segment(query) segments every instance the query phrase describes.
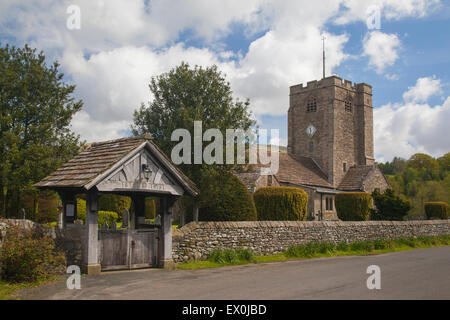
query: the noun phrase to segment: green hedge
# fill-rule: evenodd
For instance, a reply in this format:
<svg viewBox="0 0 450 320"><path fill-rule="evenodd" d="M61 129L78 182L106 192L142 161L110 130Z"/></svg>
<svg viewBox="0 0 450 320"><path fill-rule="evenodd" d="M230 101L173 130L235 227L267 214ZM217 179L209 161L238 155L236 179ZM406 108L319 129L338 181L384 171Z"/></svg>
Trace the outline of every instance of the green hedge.
<svg viewBox="0 0 450 320"><path fill-rule="evenodd" d="M366 221L369 219L371 211L371 200L372 198L370 194L363 192L346 192L344 193L340 193L336 195L335 202L338 218L344 221Z"/></svg>
<svg viewBox="0 0 450 320"><path fill-rule="evenodd" d="M258 220L275 221L289 220L294 221L305 221L307 217L307 211L308 195L304 190L294 187L286 187L271 186L259 188L254 194L255 207L257 208Z"/></svg>
<svg viewBox="0 0 450 320"><path fill-rule="evenodd" d="M201 207L199 209L199 221L257 221L257 216L256 209L251 195L243 183L234 175L225 171L218 171L207 177L203 183L209 185L209 190L205 192L208 200L202 203Z"/></svg>
<svg viewBox="0 0 450 320"><path fill-rule="evenodd" d="M112 222L116 222L120 219L117 213L112 211L98 211L98 225L101 227L104 223L105 219L107 219L107 222L110 227L112 223ZM82 220L85 224L86 220L86 201L82 199L77 199L77 220Z"/></svg>
<svg viewBox="0 0 450 320"><path fill-rule="evenodd" d="M443 202L425 202L424 206L425 212L426 215L428 219L434 218L445 219L449 219L450 213L449 206L447 203Z"/></svg>

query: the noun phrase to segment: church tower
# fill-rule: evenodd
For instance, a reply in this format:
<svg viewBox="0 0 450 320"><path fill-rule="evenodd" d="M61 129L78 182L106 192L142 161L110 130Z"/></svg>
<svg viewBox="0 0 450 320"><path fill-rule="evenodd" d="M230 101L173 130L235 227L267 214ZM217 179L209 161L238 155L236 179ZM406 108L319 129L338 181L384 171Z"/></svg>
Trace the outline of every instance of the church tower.
<svg viewBox="0 0 450 320"><path fill-rule="evenodd" d="M293 158L304 157L312 158L327 176L330 183L336 188L350 167L356 165L374 165L372 87L364 83L354 84L350 81L342 79L336 76L330 76L317 81L308 82L305 88L302 84L290 87L290 105L288 113L288 152Z"/></svg>

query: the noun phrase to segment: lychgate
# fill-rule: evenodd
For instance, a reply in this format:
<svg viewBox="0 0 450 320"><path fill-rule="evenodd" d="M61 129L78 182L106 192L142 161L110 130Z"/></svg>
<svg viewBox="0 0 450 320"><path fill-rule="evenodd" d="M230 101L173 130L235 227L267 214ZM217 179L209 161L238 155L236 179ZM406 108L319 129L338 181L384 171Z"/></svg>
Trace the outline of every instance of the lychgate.
<svg viewBox="0 0 450 320"><path fill-rule="evenodd" d="M156 145L151 139L150 134L90 144L74 158L35 185L39 189L53 189L60 195L63 205L62 228L72 228L77 219L76 196L80 194L86 194L86 219L83 237L83 267L88 274L98 273L102 270L148 267L167 267L172 264L172 235L171 220L173 203L183 195L197 196L198 190L194 183L187 178ZM119 229L111 228L98 229L98 196L105 193L116 194L132 197L133 210L124 216L128 217L124 223L128 227ZM159 223L151 224L145 222L145 197L160 197L161 211Z"/></svg>

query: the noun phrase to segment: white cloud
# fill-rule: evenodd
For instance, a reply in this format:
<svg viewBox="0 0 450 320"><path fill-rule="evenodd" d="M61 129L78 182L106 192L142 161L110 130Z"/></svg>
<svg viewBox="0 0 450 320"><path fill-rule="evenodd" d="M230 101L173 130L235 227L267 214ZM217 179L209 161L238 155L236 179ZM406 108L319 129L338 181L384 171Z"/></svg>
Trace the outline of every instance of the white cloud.
<svg viewBox="0 0 450 320"><path fill-rule="evenodd" d="M425 100L431 96L430 92L438 92L435 90L440 84L439 80L430 77L418 79L416 85L408 90L402 97L407 97L403 102L394 104L390 103L379 108L374 109L374 134L376 151L376 156L378 160L390 160L395 156L400 156L408 159L413 153L422 152L437 156L442 155L450 150L450 140L442 137L448 137L450 132L448 124L450 121L450 97L447 97L442 105L434 106L430 106ZM436 83L431 87L435 88L425 95L415 96L416 89L429 87L428 83L430 79Z"/></svg>
<svg viewBox="0 0 450 320"><path fill-rule="evenodd" d="M408 91L403 94L403 99L407 102L418 103L427 101L429 97L442 92L441 87L441 83L440 79L436 79L434 75L433 77L429 77L419 78L416 83L416 85L412 87L408 87Z"/></svg>
<svg viewBox="0 0 450 320"><path fill-rule="evenodd" d="M367 18L366 13L368 6L377 6L380 8L381 20L397 20L406 17L423 17L429 12L438 8L441 0L343 0L342 5L346 10L340 15L335 18L335 23L340 24L345 24L357 21L366 21Z"/></svg>
<svg viewBox="0 0 450 320"><path fill-rule="evenodd" d="M18 45L26 42L35 47L44 50L49 60L59 59L65 72L77 86L76 95L84 101L84 112L77 115L73 122L74 130L90 141L120 136L129 127L134 109L151 98L148 86L150 78L167 71L182 61L205 66L216 64L226 74L236 97L250 98L252 109L257 116L265 114L284 115L288 108L289 86L321 78L321 35L326 33L327 75L331 74L349 56L343 51L349 35L328 33L324 25L332 19L338 21L340 17L365 21L364 13L369 1L326 0L313 2L305 0L280 1L276 0L157 0L101 1L79 0L21 0L17 1L3 0L0 4L0 37L13 38ZM376 68L381 70L395 62L398 48L395 36L377 32L370 35L367 53ZM383 1L383 10L389 17L412 16L421 16L433 1L417 0ZM231 33L237 24L248 35L265 32L251 43L245 55L223 50L222 40ZM79 5L81 10L81 30L66 29L67 7L71 4ZM201 48L187 47L179 41L180 33L205 45ZM383 60L377 60L375 49L387 50ZM341 3L350 9L343 11Z"/></svg>
<svg viewBox="0 0 450 320"><path fill-rule="evenodd" d="M364 55L369 57L369 65L373 67L378 73L383 73L386 68L393 65L398 58L398 49L400 49L401 45L399 38L394 34L388 34L378 31L372 31L367 33L363 41L363 47Z"/></svg>

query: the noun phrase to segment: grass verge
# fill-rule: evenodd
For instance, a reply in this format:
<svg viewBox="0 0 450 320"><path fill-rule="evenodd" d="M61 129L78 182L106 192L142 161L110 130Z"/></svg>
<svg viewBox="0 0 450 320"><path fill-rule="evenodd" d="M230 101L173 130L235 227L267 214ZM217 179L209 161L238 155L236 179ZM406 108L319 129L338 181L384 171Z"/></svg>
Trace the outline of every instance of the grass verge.
<svg viewBox="0 0 450 320"><path fill-rule="evenodd" d="M36 287L42 285L55 281L59 280L61 279L57 277L53 277L48 279L40 281L32 282L12 283L0 280L0 300L13 300L17 299L15 295L17 291L23 289Z"/></svg>
<svg viewBox="0 0 450 320"><path fill-rule="evenodd" d="M212 251L206 260L198 261L193 260L183 263L177 265L177 269L192 270L206 268L213 268L232 265L240 265L252 263L258 263L282 261L328 257L358 255L369 255L409 250L423 248L427 248L450 245L450 235L434 237L429 236L425 237L394 239L360 241L351 243L341 242L336 244L329 242L312 242L305 244L292 246L287 250L281 253L273 255L257 256L249 249L216 249Z"/></svg>

